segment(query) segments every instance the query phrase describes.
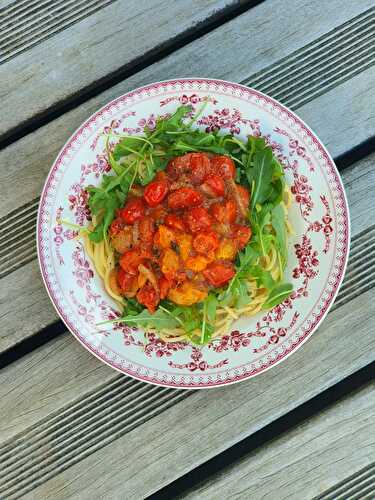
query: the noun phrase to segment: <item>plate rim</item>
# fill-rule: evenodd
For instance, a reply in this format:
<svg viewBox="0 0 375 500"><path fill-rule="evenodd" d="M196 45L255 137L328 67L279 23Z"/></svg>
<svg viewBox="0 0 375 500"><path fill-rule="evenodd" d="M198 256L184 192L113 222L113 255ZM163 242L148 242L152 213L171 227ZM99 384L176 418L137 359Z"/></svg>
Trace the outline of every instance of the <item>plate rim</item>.
<svg viewBox="0 0 375 500"><path fill-rule="evenodd" d="M36 236L38 261L42 279L48 295L57 313L71 334L93 355L107 365L119 372L141 381L154 385L186 390L209 389L234 384L257 376L282 362L301 347L313 334L324 320L334 303L343 281L348 263L351 240L351 224L349 206L344 186L340 174L334 161L324 144L316 133L295 113L276 99L252 87L222 79L202 77L182 77L163 80L143 85L122 94L106 103L94 112L83 122L78 126L66 141L58 153L47 175L41 192L37 215ZM244 91L249 94L255 94L269 102L277 105L280 110L286 113L302 126L313 141L318 143L327 160L332 165L340 193L344 202L344 217L346 224L344 235L344 246L339 276L336 280L335 288L329 299L324 304L324 310L320 312L318 319L303 333L303 337L289 347L287 351L280 354L273 360L269 361L267 365L253 371L234 376L231 380L222 379L203 383L197 382L190 383L172 382L165 382L161 380L156 380L150 376L140 375L126 368L121 368L97 352L95 352L95 348L82 338L76 328L70 322L68 317L59 307L47 279L47 274L41 253L41 237L42 215L50 178L63 156L65 151L79 133L95 118L124 98L165 85L191 82L193 84L199 83L220 84Z"/></svg>

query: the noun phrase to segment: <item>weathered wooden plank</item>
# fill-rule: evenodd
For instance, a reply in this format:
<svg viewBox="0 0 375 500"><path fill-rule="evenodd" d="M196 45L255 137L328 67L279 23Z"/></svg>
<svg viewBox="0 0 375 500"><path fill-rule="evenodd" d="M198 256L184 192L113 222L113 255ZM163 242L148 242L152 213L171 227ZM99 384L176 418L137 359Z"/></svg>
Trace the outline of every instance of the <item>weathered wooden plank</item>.
<svg viewBox="0 0 375 500"><path fill-rule="evenodd" d="M5 61L0 67L0 98L4 104L0 129L0 136L21 123L44 112L53 105L66 99L110 74L114 74L122 68L132 68L150 54L156 54L171 45L176 37L184 33L190 33L196 28L220 13L224 14L240 4L239 0L207 0L203 3L198 0L178 1L159 0L151 6L147 0L108 3L107 1L102 2L103 8L82 19L89 8L78 10L79 0L74 7L81 17L80 21L70 26L63 16L56 25L55 30L63 30L46 38L40 43L44 33L51 34L56 18L51 16L45 28L41 27L43 11L39 12L39 30L35 30L33 38L17 39L16 33L10 32L8 42L0 53L4 61L7 56L21 51L18 56ZM72 2L62 2L62 8L66 10ZM22 53L23 48L30 46L34 43L38 43ZM88 7L94 0L85 0ZM30 16L35 12L29 7ZM50 2L50 10L56 2ZM155 14L150 14L150 6ZM6 12L2 23L6 22Z"/></svg>
<svg viewBox="0 0 375 500"><path fill-rule="evenodd" d="M3 333L0 350L8 348L31 334L32 328L36 331L46 326L57 318L49 303L44 307L45 294L39 281L39 294L30 278L35 276L35 263L30 262L35 258L34 228L37 200L45 176L53 159L65 138L67 129L72 129L84 118L83 113L87 114L100 105L97 97L0 152L0 163L7 166L0 171L0 183L17 187L6 191L0 200L0 226L2 235L0 245L0 277L11 272L20 283L12 293L22 290L28 299L24 302L16 299L13 303L16 309L0 303L0 326ZM353 78L319 96L310 103L305 104L298 111L328 145L333 154L339 154L374 135L375 120L370 119L375 115L374 89L371 83L375 78L375 67L371 67ZM332 65L330 53L333 44L339 54L352 43L353 30L357 33L359 29L367 30L368 13L322 38L319 43L300 49L297 54L292 54L281 64L276 60L274 73L267 68L263 80L259 74L244 80L270 89L270 77L278 98L278 92L285 93L285 71L290 70L294 80L301 83L300 101L305 103L306 87L304 83L306 69L302 64L300 74L293 69L296 59L319 62L320 73L322 77L320 91L326 87L326 72ZM163 77L172 76L171 71L184 67L186 58L196 46L200 50L205 41L199 40L166 59L158 65L142 72L103 94L102 99L106 100L128 88L145 82L150 75ZM207 46L216 46L221 31L225 26L208 35ZM12 278L5 277L0 283L3 296L7 297ZM234 65L232 77L238 80L242 77ZM10 242L17 248L17 252L8 252ZM298 100L298 91L293 91L293 99ZM322 51L328 54L326 59L318 54ZM205 63L202 59L198 59L197 67ZM38 314L39 307L43 307L43 314ZM34 292L28 296L27 290ZM334 44L335 36L339 41ZM20 266L23 271L17 271Z"/></svg>
<svg viewBox="0 0 375 500"><path fill-rule="evenodd" d="M20 124L44 113L51 107L68 99L76 93L105 77L127 68L131 69L148 54L166 45L178 35L189 30L213 15L214 11L225 10L240 2L225 0L208 0L203 3L196 0L185 2L171 2L160 0L154 8L158 15L150 15L148 0L130 2L116 2L3 64L0 68L0 98L4 104L0 129L0 135L5 134ZM213 36L203 37L198 45L190 44L183 59L184 65L179 68L171 67L168 75L179 76L186 74L186 61L189 62L189 74L217 76L233 80L233 54L236 54L236 70L241 80L286 56L303 45L312 42L319 36L373 6L372 0L360 0L343 4L338 0L331 0L325 7L325 15L321 16L314 0L294 0L286 3L281 0L272 0L263 3L221 27ZM220 65L217 64L217 46L221 47ZM150 74L146 81L154 81L161 77Z"/></svg>
<svg viewBox="0 0 375 500"><path fill-rule="evenodd" d="M38 474L54 474L119 436L125 436L134 421L121 418L124 406L135 407L137 394L130 393L121 403L117 392L124 389L129 379L118 374L88 353L69 334L65 334L4 369L0 373L0 444L8 443L0 452L0 463L6 452L10 453L14 462L10 472L24 460L26 451L34 453L27 460L25 486L39 481ZM233 406L239 413L242 402L246 401L247 423L249 414L257 425L262 426L278 416L284 409L296 405L372 361L374 349L373 325L374 311L371 289L330 313L320 329L304 347L285 362L286 368L281 364L260 377L243 383L244 389L237 392L237 387L222 389L230 399L233 390L238 395L229 400L225 408L219 409L223 391L212 391L219 395L209 399L212 414L217 416L217 421L206 420L207 415L201 413L204 400L199 399L196 406L187 408L186 412L196 417L195 423L189 423L187 441L181 436L181 444L187 443L198 421L212 426L212 432L222 432L219 422L221 418L225 421L225 414ZM374 153L371 157L344 171L344 183L348 178L348 195L353 221L353 236L361 245L352 245L352 252L358 256L363 245L363 233L371 234L375 214L375 205L367 195L372 189L374 171L372 167L375 157ZM136 388L146 387L140 419L147 419L154 414L152 387L136 381ZM46 456L45 445L49 449L55 441L60 447L54 449L60 462L51 464L51 471L43 461ZM87 417L87 426L78 422L77 409L88 415L93 407L96 432L90 433L91 417ZM226 446L245 435L245 415L239 416L233 415L233 421L242 420L237 437L232 436ZM281 379L288 389L278 407L278 393L281 389L275 387ZM69 449L69 456L65 447L74 440L78 446ZM163 424L157 432L171 432ZM182 411L174 416L176 422L180 422ZM216 444L203 453L214 453ZM35 477L27 468L36 466ZM140 426L138 440L145 430ZM57 419L60 424L57 428L52 425ZM190 465L194 467L197 451ZM192 391L186 398L196 397ZM171 403L167 394L165 405ZM204 446L209 448L208 436ZM123 449L130 449L126 441ZM146 435L147 440L152 440L151 435ZM167 418L165 425L171 425ZM41 438L39 430L45 433ZM145 446L139 441L137 446ZM361 324L361 330L355 325Z"/></svg>
<svg viewBox="0 0 375 500"><path fill-rule="evenodd" d="M273 421L358 370L372 361L374 348L373 325L375 314L371 290L329 314L320 330L298 352L261 376L242 383L213 390L192 392L182 401L129 432L120 433L128 427L128 420L111 411L106 419L101 419L100 395L108 393L108 406L113 409L112 381L119 377L88 354L71 339L63 338L53 341L3 370L0 374L0 396L2 402L0 424L3 447L0 454L2 465L2 496L9 498L13 488L12 475L17 474L17 495L38 487L30 494L37 498L68 498L77 496L81 499L106 496L112 498L126 494L126 498L143 498ZM95 426L95 415L75 425L75 407L80 404L85 410L90 396L98 399L98 420ZM61 426L52 425L61 415ZM154 388L150 385L145 391L153 392ZM41 436L40 429L47 433Z"/></svg>
<svg viewBox="0 0 375 500"><path fill-rule="evenodd" d="M351 491L354 485L357 489L358 498L363 498L366 485L362 479L363 469L372 465L375 474L374 454L375 442L374 424L375 404L375 384L373 383L349 396L275 440L254 451L240 461L225 469L181 498L205 500L221 498L256 499L286 499L290 500L311 499L319 495L319 499L348 500L352 498ZM345 482L340 492L334 490L332 495L324 493L341 481ZM346 479L353 475L351 481Z"/></svg>

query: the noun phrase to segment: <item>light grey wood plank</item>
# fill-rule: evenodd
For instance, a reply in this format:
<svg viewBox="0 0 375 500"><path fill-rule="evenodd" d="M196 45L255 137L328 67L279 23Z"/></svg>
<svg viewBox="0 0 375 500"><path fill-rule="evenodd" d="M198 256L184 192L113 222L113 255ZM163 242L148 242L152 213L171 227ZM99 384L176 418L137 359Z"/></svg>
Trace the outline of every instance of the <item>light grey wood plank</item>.
<svg viewBox="0 0 375 500"><path fill-rule="evenodd" d="M0 152L0 163L7 166L0 170L0 184L6 186L16 186L16 190L7 188L0 199L0 217L5 217L2 223L2 238L7 241L16 235L13 227L17 227L18 254L7 252L5 246L0 258L0 276L18 268L26 270L15 273L20 282L19 290L25 290L25 296L31 287L34 295L19 309L19 300L13 302L17 307L16 311L7 304L0 305L0 326L2 333L1 348L6 349L30 335L32 327L36 331L54 321L56 317L49 303L41 316L37 312L45 297L40 280L39 294L29 279L34 272L35 264L27 262L35 258L34 227L29 218L36 213L37 198L50 165L65 139L68 130L75 128L88 114L106 101L122 92L152 79L176 76L178 68L185 68L187 60L191 60L197 74L207 62L203 57L195 58L194 53L202 53L206 47L217 47L223 37L228 39L226 64L232 68L232 79L240 81L243 75L242 68L251 56L257 60L264 56L264 40L256 37L250 51L239 51L238 34L245 18L250 22L249 13L225 25L160 62L88 102ZM297 111L315 129L334 155L338 155L373 135L375 122L372 118L375 112L375 102L372 82L375 78L375 67L372 67L305 104ZM275 88L276 96L283 95L288 81L284 73L293 75L293 80L301 83L300 102L304 102L306 91L304 85L306 69L303 64L319 66L322 77L320 91L326 89L326 77L332 65L331 51L340 54L352 45L353 30L367 30L368 12L355 21L350 21L330 34L290 55L281 62L276 58L280 54L277 50L263 77L259 72L252 76L245 78L245 82L256 84L267 89ZM4 298L7 294L9 278L0 283ZM238 53L241 64L235 64L229 54ZM229 67L222 65L218 77L225 77ZM305 62L301 65L301 74L293 68L300 59ZM295 100L299 94L294 89L293 94ZM276 43L279 31L274 30ZM33 301L34 307L30 309L30 301ZM18 231L22 231L22 236L18 237ZM270 77L273 83L270 87ZM351 116L356 116L355 122ZM266 57L265 62L271 61Z"/></svg>
<svg viewBox="0 0 375 500"><path fill-rule="evenodd" d="M159 0L153 3L153 8L157 15L149 15L150 3L144 0L130 2L116 2L0 66L0 97L4 105L0 129L0 135L35 116L94 82L126 65L130 65L144 54L207 18L215 11L235 2L227 0L207 0L203 3L196 0L186 2ZM235 72L241 80L269 65L374 5L372 0L359 0L342 4L341 0L331 0L325 7L323 17L314 0L294 0L286 3L281 0L268 0L204 37L197 44L193 43L186 47L183 66L175 67L171 58L167 73L161 72L161 76L155 74L154 69L144 81L148 82L169 76L195 75L220 77L233 80L233 54L236 54ZM217 63L217 47L220 47L220 64ZM135 85L122 87L121 92Z"/></svg>
<svg viewBox="0 0 375 500"><path fill-rule="evenodd" d="M205 500L221 498L231 499L274 500L290 500L311 499L321 494L325 499L324 492L374 462L375 436L374 430L375 398L375 384L373 383L349 396L275 440L252 452L243 459L213 476L206 482L180 498ZM333 494L332 499L350 500L351 496L349 488L344 488L342 494ZM358 479L359 498L364 498L361 494L361 484Z"/></svg>
<svg viewBox="0 0 375 500"><path fill-rule="evenodd" d="M133 0L125 2L117 1L94 13L88 17L36 45L0 66L0 98L4 105L0 129L1 135L28 119L43 112L53 105L69 97L109 74L116 72L122 67L130 66L147 53L167 44L180 34L192 29L219 11L236 4L237 0L206 0L202 3L198 0L181 1L155 0L151 3L146 0Z"/></svg>
<svg viewBox="0 0 375 500"><path fill-rule="evenodd" d="M0 417L0 435L9 440L4 450L14 449L11 455L15 462L10 470L17 471L17 460L26 459L22 471L24 476L19 478L18 493L39 485L31 494L36 498L118 498L126 494L126 499L143 498L313 397L372 361L374 348L373 326L375 314L372 291L368 291L329 315L319 330L304 346L282 363L258 377L239 384L208 391L195 391L184 400L111 442L111 430L115 438L120 427L128 425L125 418L111 427L111 416L105 425L99 422L93 442L90 428L81 425L71 429L62 421L62 435L55 441L52 429L49 441L26 457L31 425L37 440L39 427L61 414L71 411L72 401L94 393L97 387L103 388L112 381L109 370L88 354L70 338L61 338L50 343L0 372L0 395L2 403ZM6 481L7 477L4 473L1 480ZM112 379L119 376L113 372ZM91 448L85 448L87 441Z"/></svg>

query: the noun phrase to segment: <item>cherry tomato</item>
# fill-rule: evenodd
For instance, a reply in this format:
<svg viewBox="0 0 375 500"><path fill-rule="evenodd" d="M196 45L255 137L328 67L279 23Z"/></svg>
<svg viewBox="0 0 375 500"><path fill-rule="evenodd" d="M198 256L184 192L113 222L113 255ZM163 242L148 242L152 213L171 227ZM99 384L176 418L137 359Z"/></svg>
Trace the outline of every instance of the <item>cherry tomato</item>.
<svg viewBox="0 0 375 500"><path fill-rule="evenodd" d="M214 203L211 207L211 212L217 221L230 224L234 222L236 215L237 207L235 201L230 199L223 203Z"/></svg>
<svg viewBox="0 0 375 500"><path fill-rule="evenodd" d="M236 170L235 165L232 159L223 155L219 155L221 156L216 156L211 159L211 167L212 171L216 173L225 179L234 178L236 174Z"/></svg>
<svg viewBox="0 0 375 500"><path fill-rule="evenodd" d="M166 169L168 176L171 180L176 180L180 176L185 173L189 173L190 169L190 162L191 152L182 156L174 158L169 162Z"/></svg>
<svg viewBox="0 0 375 500"><path fill-rule="evenodd" d="M248 208L250 200L250 194L248 190L244 187L242 185L236 184L236 187L239 195L244 206L244 207Z"/></svg>
<svg viewBox="0 0 375 500"><path fill-rule="evenodd" d="M158 293L151 284L152 283L147 282L138 292L136 296L139 303L144 304L150 313L154 313L159 302L159 295Z"/></svg>
<svg viewBox="0 0 375 500"><path fill-rule="evenodd" d="M209 193L212 193L213 196L217 196L221 197L224 196L225 192L225 184L223 178L218 175L214 174L210 174L206 179L203 185L203 189Z"/></svg>
<svg viewBox="0 0 375 500"><path fill-rule="evenodd" d="M187 224L189 228L192 233L196 233L210 228L213 223L213 220L206 209L202 207L193 207L187 214L185 219Z"/></svg>
<svg viewBox="0 0 375 500"><path fill-rule="evenodd" d="M166 196L168 192L168 183L165 181L153 181L147 185L144 192L144 197L147 203L151 207L155 207L163 201Z"/></svg>
<svg viewBox="0 0 375 500"><path fill-rule="evenodd" d="M235 240L237 241L240 249L243 249L251 238L252 232L250 228L246 226L240 225L236 225L234 229L233 235Z"/></svg>
<svg viewBox="0 0 375 500"><path fill-rule="evenodd" d="M202 232L197 235L196 236L193 241L193 246L195 250L199 253L206 255L210 252L216 250L219 244L218 237L216 233L212 231Z"/></svg>
<svg viewBox="0 0 375 500"><path fill-rule="evenodd" d="M140 198L133 198L128 201L123 209L119 210L119 214L122 219L128 224L134 224L134 222L140 219L144 216L145 212L145 206L143 200Z"/></svg>
<svg viewBox="0 0 375 500"><path fill-rule="evenodd" d="M185 225L183 219L173 214L168 214L165 218L164 222L167 226L177 230L184 231L185 229Z"/></svg>
<svg viewBox="0 0 375 500"><path fill-rule="evenodd" d="M211 285L215 287L220 287L227 283L235 274L235 270L233 264L229 262L225 264L224 263L214 262L207 268L203 271L203 275L209 283Z"/></svg>
<svg viewBox="0 0 375 500"><path fill-rule="evenodd" d="M192 183L198 185L202 183L209 172L210 168L210 161L207 155L203 153L192 153L190 159L190 168L191 172L190 176L191 176Z"/></svg>
<svg viewBox="0 0 375 500"><path fill-rule="evenodd" d="M171 286L169 281L163 276L159 279L160 298L161 300L167 297L170 287Z"/></svg>
<svg viewBox="0 0 375 500"><path fill-rule="evenodd" d="M202 197L200 193L194 189L186 187L178 189L170 194L169 193L168 200L168 204L169 208L174 209L180 209L187 208L192 206L196 206L202 203Z"/></svg>
<svg viewBox="0 0 375 500"><path fill-rule="evenodd" d="M120 267L119 266L117 273L117 282L121 290L121 292L126 292L131 291L134 287L135 281L137 278L133 275L130 274L125 271Z"/></svg>
<svg viewBox="0 0 375 500"><path fill-rule="evenodd" d="M119 260L119 264L123 270L130 274L135 275L138 273L138 266L147 259L151 257L150 253L146 251L136 248L135 249L129 250L122 254Z"/></svg>
<svg viewBox="0 0 375 500"><path fill-rule="evenodd" d="M115 236L122 231L125 226L125 224L121 217L116 217L112 222L110 226L109 232L111 237Z"/></svg>
<svg viewBox="0 0 375 500"><path fill-rule="evenodd" d="M154 220L149 216L147 216L140 220L139 225L139 234L141 243L151 244L153 241L154 236L155 232L155 225Z"/></svg>

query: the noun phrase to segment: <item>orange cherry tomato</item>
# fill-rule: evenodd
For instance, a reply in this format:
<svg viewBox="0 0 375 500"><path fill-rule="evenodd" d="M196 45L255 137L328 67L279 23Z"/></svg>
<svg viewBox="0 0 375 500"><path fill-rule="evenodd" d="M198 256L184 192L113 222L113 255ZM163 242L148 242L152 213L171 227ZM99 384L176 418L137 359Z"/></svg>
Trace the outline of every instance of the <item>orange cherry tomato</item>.
<svg viewBox="0 0 375 500"><path fill-rule="evenodd" d="M190 172L191 170L190 176L193 184L198 185L202 183L209 172L210 168L210 161L207 155L203 153L192 153L190 157Z"/></svg>
<svg viewBox="0 0 375 500"><path fill-rule="evenodd" d="M190 188L186 187L178 189L170 194L169 193L168 200L168 205L170 209L182 209L194 206L200 205L202 202L202 196L197 190Z"/></svg>
<svg viewBox="0 0 375 500"><path fill-rule="evenodd" d="M225 179L234 178L236 174L236 170L235 165L232 159L223 155L219 155L221 156L216 156L211 159L211 167L212 171L216 173Z"/></svg>
<svg viewBox="0 0 375 500"><path fill-rule="evenodd" d="M185 229L185 225L183 219L173 214L168 214L165 218L164 222L167 226L177 230L184 231Z"/></svg>
<svg viewBox="0 0 375 500"><path fill-rule="evenodd" d="M201 232L194 237L193 244L193 248L199 253L206 255L210 252L216 250L219 244L218 237L216 233L212 231L206 232Z"/></svg>
<svg viewBox="0 0 375 500"><path fill-rule="evenodd" d="M209 229L213 223L213 219L205 208L201 207L193 207L187 214L185 219L187 224L189 228L192 233L196 233L203 230Z"/></svg>
<svg viewBox="0 0 375 500"><path fill-rule="evenodd" d="M153 242L154 235L155 233L155 223L152 217L148 216L147 216L140 220L139 225L139 235L141 243L150 244Z"/></svg>
<svg viewBox="0 0 375 500"><path fill-rule="evenodd" d="M144 197L147 203L151 207L155 207L163 201L166 196L168 192L168 182L161 180L163 181L153 181L146 186L144 193Z"/></svg>
<svg viewBox="0 0 375 500"><path fill-rule="evenodd" d="M204 183L204 187L207 192L211 192L214 196L222 197L225 193L225 184L223 178L218 175L214 174L210 174L206 179Z"/></svg>
<svg viewBox="0 0 375 500"><path fill-rule="evenodd" d="M143 200L140 198L131 198L126 204L124 208L119 210L119 216L128 224L133 224L144 216L145 212L145 206Z"/></svg>
<svg viewBox="0 0 375 500"><path fill-rule="evenodd" d="M151 284L152 283L147 282L147 283L143 285L136 295L138 302L146 306L146 307L150 313L154 313L159 302L159 295L158 293Z"/></svg>
<svg viewBox="0 0 375 500"><path fill-rule="evenodd" d="M240 249L242 249L246 246L250 239L252 234L252 232L250 228L246 226L241 225L237 225L234 227L233 236L234 238L237 242Z"/></svg>
<svg viewBox="0 0 375 500"><path fill-rule="evenodd" d="M242 185L236 184L236 187L240 197L243 205L247 208L248 208L250 200L250 194L248 190L244 187Z"/></svg>
<svg viewBox="0 0 375 500"><path fill-rule="evenodd" d="M211 212L214 217L218 222L232 224L236 218L237 205L234 200L229 199L224 203L214 203L211 207Z"/></svg>
<svg viewBox="0 0 375 500"><path fill-rule="evenodd" d="M235 274L235 270L233 264L229 262L224 264L225 263L214 262L202 272L204 276L210 285L214 287L220 287L226 284Z"/></svg>
<svg viewBox="0 0 375 500"><path fill-rule="evenodd" d="M135 249L129 250L122 254L119 260L119 264L124 271L132 275L136 275L138 272L138 266L146 260L146 259L151 258L151 254L148 252L137 248Z"/></svg>
<svg viewBox="0 0 375 500"><path fill-rule="evenodd" d="M163 299L167 297L170 287L171 286L169 281L163 276L159 279L159 287L160 299Z"/></svg>

